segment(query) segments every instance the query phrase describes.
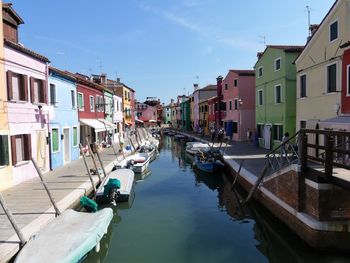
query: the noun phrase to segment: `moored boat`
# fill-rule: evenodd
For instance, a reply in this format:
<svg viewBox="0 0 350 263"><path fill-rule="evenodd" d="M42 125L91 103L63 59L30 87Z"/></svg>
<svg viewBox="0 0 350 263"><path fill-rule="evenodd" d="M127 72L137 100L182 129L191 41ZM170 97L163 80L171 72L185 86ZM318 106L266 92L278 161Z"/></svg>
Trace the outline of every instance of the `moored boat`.
<svg viewBox="0 0 350 263"><path fill-rule="evenodd" d="M122 161L120 162L116 165L114 166L118 169L119 168L128 168L132 169L135 173L141 173L145 171L148 167L150 160L151 159L149 154L147 153L137 153L135 154L127 157Z"/></svg>
<svg viewBox="0 0 350 263"><path fill-rule="evenodd" d="M207 144L206 144L199 142L191 142L186 144L186 152L189 154L194 155L200 152L200 151L205 152L210 151L210 146Z"/></svg>
<svg viewBox="0 0 350 263"><path fill-rule="evenodd" d="M203 158L197 155L196 155L194 159L195 165L199 170L209 173L213 173L214 172L219 171L224 168L224 164L220 161L214 158L208 157L210 158Z"/></svg>
<svg viewBox="0 0 350 263"><path fill-rule="evenodd" d="M105 208L95 213L78 212L71 209L65 211L59 216L42 229L30 239L18 254L14 262L17 263L24 263L69 262L78 262L89 252L94 248L99 249L99 242L107 231L107 229L113 217L113 210L110 208Z"/></svg>

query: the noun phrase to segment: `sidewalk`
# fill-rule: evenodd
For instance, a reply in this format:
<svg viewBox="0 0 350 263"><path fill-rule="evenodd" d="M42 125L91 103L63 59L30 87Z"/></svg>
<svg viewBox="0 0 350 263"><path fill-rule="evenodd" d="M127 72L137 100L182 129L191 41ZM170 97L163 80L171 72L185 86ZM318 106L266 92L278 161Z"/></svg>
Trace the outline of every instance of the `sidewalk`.
<svg viewBox="0 0 350 263"><path fill-rule="evenodd" d="M43 186L38 176L37 178L27 181L1 192L9 209L13 214L16 222L23 232L25 239L29 238L47 224L55 218L55 211ZM93 189L82 158L81 158L64 166L44 174L44 179L48 186L52 195L58 206L61 212L67 209L75 207L79 202L80 198L91 193ZM18 237L0 205L0 262L7 262L18 252L20 243ZM100 155L107 174L110 172L113 166L113 162L116 163L124 157L120 154L117 158L112 148L104 148ZM94 168L93 162L91 157L87 157L88 168ZM97 175L93 175L93 179L96 186L99 180Z"/></svg>

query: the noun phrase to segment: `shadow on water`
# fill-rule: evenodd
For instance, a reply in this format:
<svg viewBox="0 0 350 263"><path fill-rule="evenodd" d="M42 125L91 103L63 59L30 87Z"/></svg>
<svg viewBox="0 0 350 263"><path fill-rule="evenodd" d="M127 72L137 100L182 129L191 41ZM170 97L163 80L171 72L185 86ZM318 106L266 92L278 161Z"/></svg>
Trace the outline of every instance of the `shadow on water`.
<svg viewBox="0 0 350 263"><path fill-rule="evenodd" d="M225 262L301 262L350 262L350 256L337 253L329 253L317 251L311 248L268 211L258 203L252 202L247 205L243 203L246 193L238 186L232 189L232 178L224 174L211 175L192 169L192 162L186 154L184 144L175 141L170 137L164 137L160 158L151 164L152 175L144 178L135 185L137 196L131 203L119 204L114 209L114 219L101 243L101 249L100 253L91 252L85 262L144 262Z"/></svg>

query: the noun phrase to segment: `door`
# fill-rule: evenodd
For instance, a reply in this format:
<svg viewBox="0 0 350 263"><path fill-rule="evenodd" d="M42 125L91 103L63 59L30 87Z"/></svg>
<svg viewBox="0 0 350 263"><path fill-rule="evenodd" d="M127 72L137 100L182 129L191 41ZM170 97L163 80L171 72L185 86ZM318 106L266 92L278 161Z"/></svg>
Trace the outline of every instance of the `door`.
<svg viewBox="0 0 350 263"><path fill-rule="evenodd" d="M265 125L264 128L264 146L266 149L270 149L271 147L271 125Z"/></svg>
<svg viewBox="0 0 350 263"><path fill-rule="evenodd" d="M70 132L69 128L64 128L63 131L63 139L64 155L64 163L69 163L70 161Z"/></svg>
<svg viewBox="0 0 350 263"><path fill-rule="evenodd" d="M36 161L41 171L46 171L46 131L44 130L37 130L36 132L35 130L36 138Z"/></svg>

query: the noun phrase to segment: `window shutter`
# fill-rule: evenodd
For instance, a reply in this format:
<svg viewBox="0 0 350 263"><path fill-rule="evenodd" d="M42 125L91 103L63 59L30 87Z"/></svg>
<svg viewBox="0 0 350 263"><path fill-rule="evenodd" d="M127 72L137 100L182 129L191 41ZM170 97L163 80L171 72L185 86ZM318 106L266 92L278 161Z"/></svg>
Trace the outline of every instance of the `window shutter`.
<svg viewBox="0 0 350 263"><path fill-rule="evenodd" d="M25 155L24 153L25 160L31 160L32 156L31 141L31 134L28 134L24 135L24 139Z"/></svg>
<svg viewBox="0 0 350 263"><path fill-rule="evenodd" d="M41 85L43 97L42 100L43 98L42 102L46 104L48 103L47 95L48 91L47 93L47 88L45 80L41 80L40 83L41 81ZM55 100L54 102L56 102ZM56 101L56 98L55 99Z"/></svg>
<svg viewBox="0 0 350 263"><path fill-rule="evenodd" d="M12 84L12 71L7 71L7 83L8 99L9 101L13 99Z"/></svg>
<svg viewBox="0 0 350 263"><path fill-rule="evenodd" d="M28 101L28 76L26 75L21 75L21 80L22 80L21 84L21 88L23 89L21 93L23 97L22 99L25 101Z"/></svg>
<svg viewBox="0 0 350 263"><path fill-rule="evenodd" d="M12 165L16 165L17 164L16 145L16 136L11 136L11 151L12 161Z"/></svg>
<svg viewBox="0 0 350 263"><path fill-rule="evenodd" d="M0 135L0 165L9 165L9 159L8 142L8 136L6 135Z"/></svg>
<svg viewBox="0 0 350 263"><path fill-rule="evenodd" d="M30 77L30 95L31 99L30 102L33 103L34 103L34 78L32 77Z"/></svg>

